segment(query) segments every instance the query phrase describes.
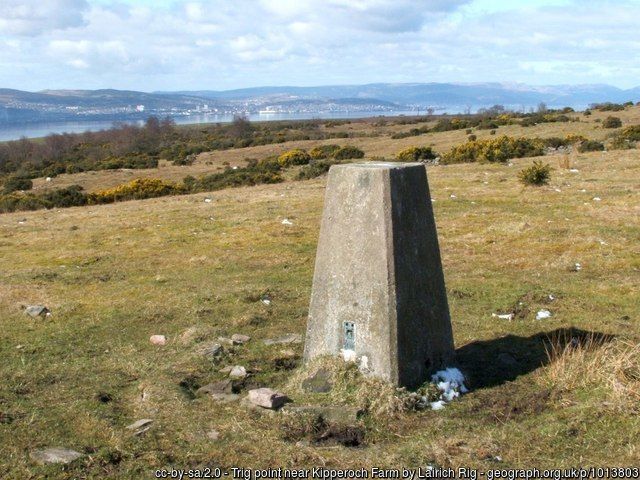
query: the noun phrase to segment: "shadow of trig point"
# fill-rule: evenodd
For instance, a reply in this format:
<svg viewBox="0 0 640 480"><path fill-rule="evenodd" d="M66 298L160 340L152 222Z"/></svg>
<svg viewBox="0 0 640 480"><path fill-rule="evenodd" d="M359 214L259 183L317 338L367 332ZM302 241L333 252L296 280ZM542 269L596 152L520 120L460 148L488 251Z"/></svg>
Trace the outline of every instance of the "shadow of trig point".
<svg viewBox="0 0 640 480"><path fill-rule="evenodd" d="M400 386L415 387L423 383L434 370L447 364L454 356L452 331L439 249L425 166L418 163L379 162L331 166L329 173L315 267L304 354L306 362L316 356L343 354L347 357L356 357L367 367L370 374Z"/></svg>

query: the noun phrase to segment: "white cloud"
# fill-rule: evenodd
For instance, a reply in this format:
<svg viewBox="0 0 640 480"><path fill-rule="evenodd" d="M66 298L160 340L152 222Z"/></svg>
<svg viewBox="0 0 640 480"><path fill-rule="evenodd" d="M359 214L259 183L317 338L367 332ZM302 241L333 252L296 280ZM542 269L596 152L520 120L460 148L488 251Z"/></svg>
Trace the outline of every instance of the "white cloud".
<svg viewBox="0 0 640 480"><path fill-rule="evenodd" d="M38 35L44 32L82 26L86 24L83 15L89 6L86 0L3 0L0 4L0 32L7 34L31 36Z"/></svg>
<svg viewBox="0 0 640 480"><path fill-rule="evenodd" d="M636 24L638 1L622 1L614 3L584 2L537 7L530 1L481 13L488 0L296 0L176 1L167 3L106 0L88 5L84 0L43 0L36 2L0 0L0 61L0 86L34 89L61 87L74 88L116 87L144 90L231 88L257 85L363 83L382 81L516 81L535 84L608 82L629 86L638 83L640 34Z"/></svg>

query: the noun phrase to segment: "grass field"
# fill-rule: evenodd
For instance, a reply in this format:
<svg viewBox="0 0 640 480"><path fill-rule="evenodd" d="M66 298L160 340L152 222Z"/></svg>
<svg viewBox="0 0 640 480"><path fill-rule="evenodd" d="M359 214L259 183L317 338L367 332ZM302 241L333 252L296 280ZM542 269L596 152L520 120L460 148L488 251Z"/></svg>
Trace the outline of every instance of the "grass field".
<svg viewBox="0 0 640 480"><path fill-rule="evenodd" d="M473 391L439 411L406 412L360 419L365 442L357 449L337 444L322 446L288 440L281 414L265 415L235 403L224 404L192 395L195 388L225 377L219 370L228 365L244 365L251 373L246 386L261 385L282 389L297 403L327 403L327 394L301 395L289 383L301 358L302 344L264 346L263 339L304 332L324 190L324 179L96 206L0 215L0 478L152 478L156 468L251 467L468 466L482 469L520 467L627 466L640 464L640 298L640 150L583 153L574 158L571 171L560 167L560 156L544 157L554 168L549 186L525 188L517 182L517 172L533 159L514 160L512 166L471 164L428 167L459 361ZM117 171L58 176L51 184L84 183L87 189L108 187L137 176L177 178L255 157L309 143L295 143L202 154L194 166L130 172ZM370 157L388 156L409 145L433 144L437 151L465 140L464 130L391 140L387 133L416 126L375 127L365 122L352 128L381 129L381 135L329 142L359 145ZM498 134L545 136L579 133L602 139L608 132L598 127L595 115L578 123L546 124L530 128L500 127ZM69 447L86 455L69 465L38 466L28 457L31 450L53 446ZM246 345L231 347L216 364L198 352L203 346L236 332L252 336ZM40 303L51 308L52 317L32 320L20 306ZM137 437L124 427L143 417L155 420L149 431ZM167 335L167 346L150 345L149 335ZM636 124L639 109L614 114ZM491 316L516 309L518 314L511 322ZM543 307L552 311L551 319L535 320L535 313ZM206 435L213 428L221 434L215 442ZM572 337L580 340L575 348L563 347ZM271 305L260 301L268 293Z"/></svg>

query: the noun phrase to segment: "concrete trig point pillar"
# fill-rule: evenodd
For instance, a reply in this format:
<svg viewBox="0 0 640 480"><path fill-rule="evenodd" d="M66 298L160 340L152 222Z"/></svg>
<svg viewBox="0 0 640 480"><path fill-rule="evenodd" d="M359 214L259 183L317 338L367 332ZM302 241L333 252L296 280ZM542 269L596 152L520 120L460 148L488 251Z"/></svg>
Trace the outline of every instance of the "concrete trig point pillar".
<svg viewBox="0 0 640 480"><path fill-rule="evenodd" d="M432 371L444 365L453 358L453 338L436 231L425 168L422 164L389 162L336 165L332 166L329 173L315 266L304 356L308 360L320 355L338 355L343 350L353 350L358 358L366 357L366 363L371 374L401 386L414 387L424 382Z"/></svg>

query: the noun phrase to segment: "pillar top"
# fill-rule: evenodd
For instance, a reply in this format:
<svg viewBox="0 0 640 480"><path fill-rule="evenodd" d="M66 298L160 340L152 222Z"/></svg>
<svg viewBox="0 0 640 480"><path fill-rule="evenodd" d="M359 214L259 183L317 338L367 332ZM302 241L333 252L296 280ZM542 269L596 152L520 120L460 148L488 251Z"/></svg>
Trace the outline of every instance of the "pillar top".
<svg viewBox="0 0 640 480"><path fill-rule="evenodd" d="M424 164L417 162L394 162L391 161L387 162L367 162L357 163L337 164L332 166L332 168L336 167L343 168L374 169L395 169L414 168L420 166L424 166Z"/></svg>

